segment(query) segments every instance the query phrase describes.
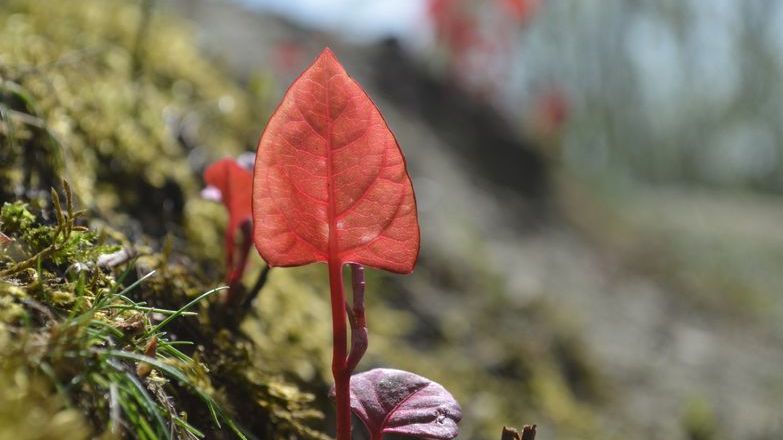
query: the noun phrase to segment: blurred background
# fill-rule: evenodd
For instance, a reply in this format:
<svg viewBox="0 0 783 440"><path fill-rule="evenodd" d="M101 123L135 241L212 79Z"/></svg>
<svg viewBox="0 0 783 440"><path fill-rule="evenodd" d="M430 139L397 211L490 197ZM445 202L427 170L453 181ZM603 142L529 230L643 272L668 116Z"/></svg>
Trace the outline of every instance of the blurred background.
<svg viewBox="0 0 783 440"><path fill-rule="evenodd" d="M405 153L417 196L423 241L419 266L407 277L371 272L367 295L370 347L360 371L379 366L407 369L440 382L455 395L465 411L460 439L497 439L502 425L539 424L539 439L783 439L783 142L783 3L769 0L580 0L128 0L114 24L131 28L128 45L154 58L166 81L151 81L180 106L156 102L151 118L170 128L158 144L185 169L146 170L142 189L161 196L141 202L137 196L85 190L84 203L94 209L122 213L125 231L147 237L179 236L179 250L219 254L222 214L184 196L197 193L201 170L213 159L254 149L258 134L288 85L328 45L378 105ZM305 345L310 356L288 363L261 355L266 365L307 386L328 380L327 306L315 298L307 305L317 323L306 325L318 342ZM289 276L274 271L256 306L260 311L242 327L261 348L275 343L280 327L272 318L288 308ZM42 13L30 2L11 1L0 21L0 67L21 50L4 36L28 27L23 14ZM74 39L55 33L66 54L98 51L110 29L95 37ZM318 299L327 300L322 269L292 269ZM96 20L107 6L80 0L75 14ZM226 91L218 76L205 82L195 76L212 69L236 82ZM97 173L84 187L114 180L117 175ZM188 223L199 217L215 222L215 232ZM76 175L82 160L77 152L64 167ZM24 62L35 66L46 60L33 51ZM53 113L54 130L73 130ZM189 62L196 52L208 61ZM122 55L102 57L109 65ZM146 68L129 61L130 70Z"/></svg>

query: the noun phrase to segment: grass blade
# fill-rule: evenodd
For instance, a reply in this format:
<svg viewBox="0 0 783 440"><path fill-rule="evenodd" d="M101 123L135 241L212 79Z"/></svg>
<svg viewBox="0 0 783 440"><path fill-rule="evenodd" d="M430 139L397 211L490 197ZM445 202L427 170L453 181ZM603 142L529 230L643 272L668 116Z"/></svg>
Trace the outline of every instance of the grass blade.
<svg viewBox="0 0 783 440"><path fill-rule="evenodd" d="M193 306L202 300L211 295L222 290L228 289L228 286L222 286L217 288L210 290L200 295L185 305L162 321L150 330L148 333L150 335L158 333L163 327L173 320L182 315L185 311Z"/></svg>

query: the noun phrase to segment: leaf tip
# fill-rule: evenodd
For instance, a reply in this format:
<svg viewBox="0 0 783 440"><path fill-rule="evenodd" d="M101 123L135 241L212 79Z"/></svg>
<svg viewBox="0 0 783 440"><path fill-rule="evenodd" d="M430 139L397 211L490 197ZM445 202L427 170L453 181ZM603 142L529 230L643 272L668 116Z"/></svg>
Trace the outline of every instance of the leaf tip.
<svg viewBox="0 0 783 440"><path fill-rule="evenodd" d="M314 63L314 65L320 65L337 66L340 70L344 71L342 65L335 54L330 47L326 46L321 52Z"/></svg>

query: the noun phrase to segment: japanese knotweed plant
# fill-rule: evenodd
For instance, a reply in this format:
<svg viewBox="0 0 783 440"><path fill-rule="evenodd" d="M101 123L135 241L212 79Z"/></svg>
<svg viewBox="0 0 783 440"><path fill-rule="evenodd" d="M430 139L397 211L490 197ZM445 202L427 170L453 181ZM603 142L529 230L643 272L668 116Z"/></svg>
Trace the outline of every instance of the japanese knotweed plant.
<svg viewBox="0 0 783 440"><path fill-rule="evenodd" d="M326 48L289 88L270 120L259 142L253 177L252 206L254 242L260 254L270 266L296 266L319 262L327 263L331 290L333 333L332 370L335 382L334 393L337 406L337 440L351 439L351 407L364 422L374 439L380 439L384 432L412 433L425 438L451 439L457 435L456 423L461 417L459 406L445 389L419 376L395 370L375 370L357 378L360 387L351 388L351 374L368 346L364 311L364 265L402 274L412 273L419 251L419 228L413 188L400 147L377 108L357 82L348 75L331 50ZM347 263L352 269L353 307L347 307L343 285L343 267ZM348 352L347 317L351 324L351 346ZM438 399L433 402L428 392L434 392ZM368 395L375 395L375 401L364 399ZM427 425L417 430L410 427Z"/></svg>

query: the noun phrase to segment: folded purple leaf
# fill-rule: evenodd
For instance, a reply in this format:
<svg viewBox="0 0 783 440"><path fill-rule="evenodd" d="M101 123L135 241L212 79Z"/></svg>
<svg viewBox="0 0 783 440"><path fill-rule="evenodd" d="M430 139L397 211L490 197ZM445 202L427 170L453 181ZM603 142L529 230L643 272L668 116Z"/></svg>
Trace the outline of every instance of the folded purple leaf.
<svg viewBox="0 0 783 440"><path fill-rule="evenodd" d="M410 372L392 369L376 369L352 376L350 386L351 407L355 415L362 420L371 435L371 440L380 440L384 434L396 434L415 437L423 439L448 440L455 438L458 433L457 424L462 416L460 406L449 392L441 385L428 379Z"/></svg>

